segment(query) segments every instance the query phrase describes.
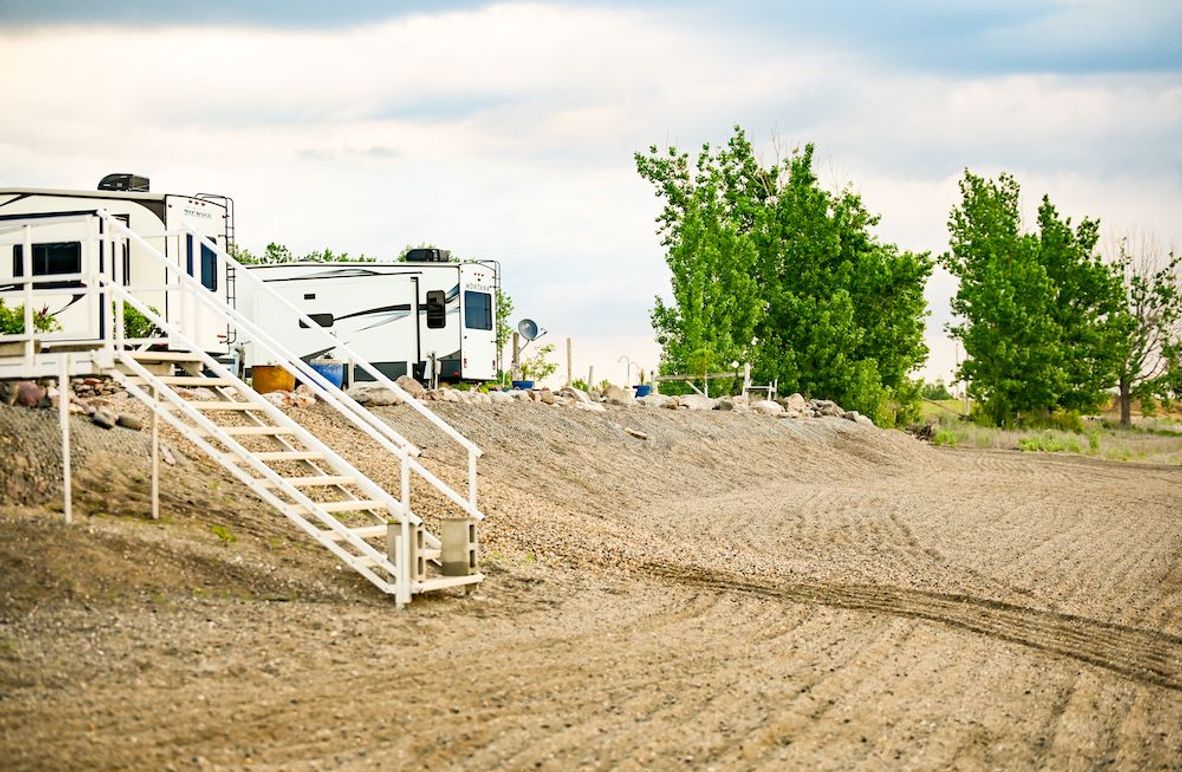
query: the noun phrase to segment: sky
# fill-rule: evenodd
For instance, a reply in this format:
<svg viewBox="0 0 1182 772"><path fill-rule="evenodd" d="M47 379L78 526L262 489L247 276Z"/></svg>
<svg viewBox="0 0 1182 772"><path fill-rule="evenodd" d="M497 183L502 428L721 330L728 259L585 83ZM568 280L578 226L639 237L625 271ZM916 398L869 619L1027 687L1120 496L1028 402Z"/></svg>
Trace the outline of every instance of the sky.
<svg viewBox="0 0 1182 772"><path fill-rule="evenodd" d="M881 220L876 235L905 249L938 253L947 248L946 222L965 168L987 175L1010 171L1022 185L1027 224L1044 193L1068 216L1100 218L1106 241L1127 232L1152 233L1165 245L1182 245L1182 3L1150 0L990 0L827 3L759 0L724 2L381 2L325 3L320 0L207 0L203 2L0 0L0 42L9 75L0 82L0 185L91 189L106 172L127 171L150 176L154 192L218 192L235 198L238 243L257 252L274 240L298 253L325 248L392 259L407 244L432 243L465 257L499 260L516 313L537 320L561 357L567 336L573 340L575 375L624 381L628 359L650 370L660 357L647 317L655 296L669 294L669 279L654 221L661 204L635 172L633 154L654 145L690 149L724 140L739 123L768 162L786 149L814 142L823 185L856 189ZM945 332L955 280L938 269L927 287L929 360L920 375L949 378L958 352Z"/></svg>

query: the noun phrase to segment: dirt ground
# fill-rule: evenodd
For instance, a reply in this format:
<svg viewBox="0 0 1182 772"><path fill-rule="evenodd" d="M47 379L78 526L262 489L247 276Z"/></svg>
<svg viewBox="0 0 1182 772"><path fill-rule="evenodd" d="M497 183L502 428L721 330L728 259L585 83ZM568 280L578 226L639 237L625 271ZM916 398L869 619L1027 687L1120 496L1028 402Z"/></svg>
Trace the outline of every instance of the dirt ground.
<svg viewBox="0 0 1182 772"><path fill-rule="evenodd" d="M803 768L1182 768L1182 469L1057 456L932 448L905 436L834 419L799 422L739 414L613 408L601 415L528 403L493 407L442 405L442 412L487 451L481 465L485 582L475 593L449 592L418 598L403 612L208 463L174 441L179 463L165 470L163 520L148 521L145 435L75 425L76 523L65 527L55 509L55 416L0 407L0 437L6 457L0 513L0 767L16 769L111 768L760 769ZM318 407L300 415L375 477L392 483L394 467ZM409 433L441 476L462 480L463 462L438 434L416 426ZM414 505L429 518L446 513L439 498L415 488ZM400 428L408 421L404 407L383 412Z"/></svg>

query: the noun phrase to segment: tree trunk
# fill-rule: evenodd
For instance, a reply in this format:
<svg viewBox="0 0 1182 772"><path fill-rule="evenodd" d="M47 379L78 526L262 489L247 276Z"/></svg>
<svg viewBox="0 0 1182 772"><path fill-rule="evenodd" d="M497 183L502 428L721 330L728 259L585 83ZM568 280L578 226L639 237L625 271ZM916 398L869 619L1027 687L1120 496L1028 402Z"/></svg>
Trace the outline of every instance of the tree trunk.
<svg viewBox="0 0 1182 772"><path fill-rule="evenodd" d="M1130 383L1122 378L1119 384L1120 418L1121 425L1126 426L1131 426L1131 392Z"/></svg>

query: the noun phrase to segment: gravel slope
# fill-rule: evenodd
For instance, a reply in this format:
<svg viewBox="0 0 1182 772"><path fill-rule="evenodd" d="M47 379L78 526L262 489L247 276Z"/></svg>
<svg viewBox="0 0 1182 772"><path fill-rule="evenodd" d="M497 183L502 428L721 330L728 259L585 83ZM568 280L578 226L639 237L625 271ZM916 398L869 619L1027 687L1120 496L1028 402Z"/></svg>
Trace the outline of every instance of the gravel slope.
<svg viewBox="0 0 1182 772"><path fill-rule="evenodd" d="M165 482L166 522L147 524L142 435L79 429L78 505L82 521L67 529L51 514L52 485L23 485L38 461L5 472L0 562L0 767L265 767L607 768L1090 767L1172 769L1182 766L1182 469L1067 458L932 449L905 436L834 420L801 423L749 415L613 408L605 415L518 403L494 407L441 405L439 410L480 443L485 556L490 579L476 592L419 599L401 614L198 457L169 468ZM375 476L392 481L394 467L318 408L299 414ZM426 449L427 463L449 479L462 480L463 462L441 436L391 407L381 411ZM43 443L54 422L0 410L0 433L13 448ZM414 506L430 519L448 513L440 498L416 487Z"/></svg>

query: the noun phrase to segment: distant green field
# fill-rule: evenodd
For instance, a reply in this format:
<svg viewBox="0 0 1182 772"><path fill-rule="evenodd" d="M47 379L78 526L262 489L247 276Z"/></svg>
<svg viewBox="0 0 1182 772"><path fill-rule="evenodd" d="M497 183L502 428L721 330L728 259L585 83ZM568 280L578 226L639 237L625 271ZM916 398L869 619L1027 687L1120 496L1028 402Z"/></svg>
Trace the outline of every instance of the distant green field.
<svg viewBox="0 0 1182 772"><path fill-rule="evenodd" d="M1082 433L1055 429L1019 430L980 426L964 419L964 400L925 401L921 404L924 422L937 424L932 443L940 446L1014 450L1029 452L1065 452L1112 460L1182 465L1182 421L1172 417L1152 418L1135 417L1133 428L1123 428L1110 419L1084 418Z"/></svg>

